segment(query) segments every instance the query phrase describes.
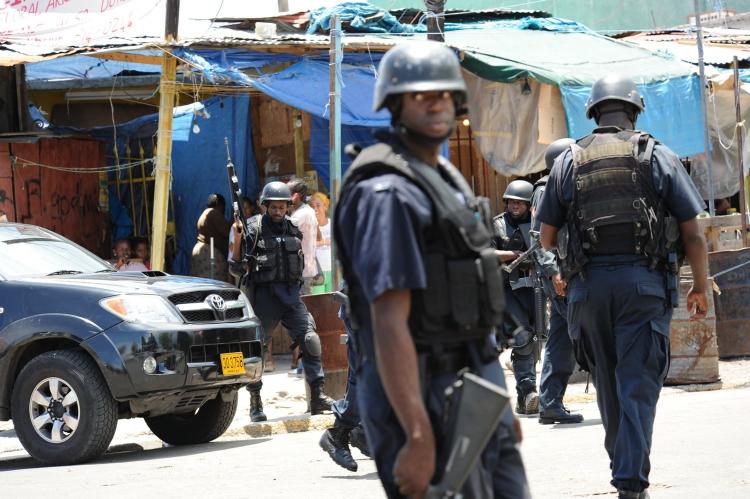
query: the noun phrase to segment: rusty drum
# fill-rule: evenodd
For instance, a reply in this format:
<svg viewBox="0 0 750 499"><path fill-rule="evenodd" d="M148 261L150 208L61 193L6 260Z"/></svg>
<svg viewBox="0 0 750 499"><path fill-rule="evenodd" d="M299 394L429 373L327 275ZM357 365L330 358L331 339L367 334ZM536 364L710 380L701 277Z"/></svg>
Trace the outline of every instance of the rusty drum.
<svg viewBox="0 0 750 499"><path fill-rule="evenodd" d="M325 392L334 399L339 399L344 397L346 390L348 367L347 346L344 340L346 336L344 325L338 315L340 304L334 300L332 292L313 295L305 295L301 298L316 322L316 330L320 338L322 347L322 363L325 374Z"/></svg>
<svg viewBox="0 0 750 499"><path fill-rule="evenodd" d="M692 285L692 278L689 267L682 268L679 289L679 307L674 309L670 329L670 366L666 381L666 385L676 385L700 383L711 383L719 380L718 352L716 330L716 318L713 298L709 292L709 307L706 319L690 321L686 303L687 294Z"/></svg>
<svg viewBox="0 0 750 499"><path fill-rule="evenodd" d="M709 259L710 275L728 271L714 278L721 291L720 295L713 294L716 304L716 327L718 342L719 354L721 358L727 358L750 355L750 262L750 248L743 249L709 252Z"/></svg>

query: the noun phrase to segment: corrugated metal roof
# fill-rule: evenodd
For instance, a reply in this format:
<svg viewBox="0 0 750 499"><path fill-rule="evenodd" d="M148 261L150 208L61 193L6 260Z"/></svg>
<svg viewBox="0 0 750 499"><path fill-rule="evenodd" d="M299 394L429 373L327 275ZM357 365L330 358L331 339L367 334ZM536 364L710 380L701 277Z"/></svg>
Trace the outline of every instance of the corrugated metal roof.
<svg viewBox="0 0 750 499"><path fill-rule="evenodd" d="M717 28L704 29L704 62L709 65L724 66L732 63L735 56L742 62L750 61L750 31L733 29ZM655 51L671 55L689 63L698 64L697 36L695 29L685 29L643 33L623 38L621 40Z"/></svg>

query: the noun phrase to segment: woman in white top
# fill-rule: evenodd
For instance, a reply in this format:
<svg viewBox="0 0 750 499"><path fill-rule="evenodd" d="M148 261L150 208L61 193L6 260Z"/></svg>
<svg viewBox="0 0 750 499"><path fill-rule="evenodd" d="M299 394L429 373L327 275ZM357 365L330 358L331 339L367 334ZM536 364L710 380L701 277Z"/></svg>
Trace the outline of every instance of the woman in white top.
<svg viewBox="0 0 750 499"><path fill-rule="evenodd" d="M311 197L310 204L315 212L318 223L318 235L316 243L316 257L325 277L325 284L321 286L317 286L315 291L320 292L331 292L331 237L332 233L331 228L331 221L328 216L329 200L327 196L321 192L315 192Z"/></svg>

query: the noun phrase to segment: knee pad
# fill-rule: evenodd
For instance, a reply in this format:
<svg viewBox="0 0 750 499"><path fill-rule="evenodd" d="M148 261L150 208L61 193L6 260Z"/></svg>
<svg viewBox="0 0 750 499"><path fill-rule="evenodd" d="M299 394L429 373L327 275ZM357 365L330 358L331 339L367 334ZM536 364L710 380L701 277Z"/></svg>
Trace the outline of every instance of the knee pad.
<svg viewBox="0 0 750 499"><path fill-rule="evenodd" d="M512 345L512 354L514 355L527 356L533 353L535 345L534 337L534 333L530 328L519 327L513 332Z"/></svg>
<svg viewBox="0 0 750 499"><path fill-rule="evenodd" d="M309 355L313 357L320 357L322 352L320 338L316 332L312 331L305 334L303 345L302 345L305 352Z"/></svg>

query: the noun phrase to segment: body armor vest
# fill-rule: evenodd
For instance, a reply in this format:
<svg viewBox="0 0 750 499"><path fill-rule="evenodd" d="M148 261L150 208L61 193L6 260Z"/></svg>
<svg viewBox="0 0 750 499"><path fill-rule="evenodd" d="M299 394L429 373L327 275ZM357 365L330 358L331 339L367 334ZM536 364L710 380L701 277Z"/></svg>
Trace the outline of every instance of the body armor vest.
<svg viewBox="0 0 750 499"><path fill-rule="evenodd" d="M420 236L424 244L425 252L423 256L427 278L427 287L423 290L413 290L409 324L416 346L453 346L475 339L485 339L493 327L502 323L502 313L504 308L503 283L500 264L492 246L488 200L475 197L458 170L445 160L436 169L407 155L399 146L379 143L364 150L358 155L344 179L341 194L342 203L346 201L355 183L374 176L390 173L402 175L422 189L432 202L434 222ZM339 231L343 222L336 211L333 227L337 251L341 261L352 313L356 322L360 321L356 313L368 306L352 267L352 260L341 243ZM454 188L461 192L466 202L459 199ZM399 255L388 254L382 258L398 258ZM447 178L453 189L443 178Z"/></svg>
<svg viewBox="0 0 750 499"><path fill-rule="evenodd" d="M640 132L608 128L599 129L572 145L572 176L574 191L568 214L567 226L561 229L558 248L562 264L561 270L564 277L569 277L582 269L591 256L604 255L634 255L648 258L652 268L665 267L670 252L674 251L679 234L676 222L655 190L652 173L652 157L656 142L650 135Z"/></svg>
<svg viewBox="0 0 750 499"><path fill-rule="evenodd" d="M527 222L518 223L513 221L511 216L507 211L494 218L493 222L498 244L498 249L512 251L518 251L522 252L528 249L531 243L530 236L531 223ZM531 286L528 282L523 283L522 279L528 276L528 272L531 267L531 262L527 261L518 266L509 275L506 271L503 274L510 284L512 289Z"/></svg>
<svg viewBox="0 0 750 499"><path fill-rule="evenodd" d="M253 283L259 284L275 282L295 283L301 281L304 264L302 249L302 233L288 216L283 219L281 232L274 229L270 217L266 215L256 215L250 219L249 224L250 230L255 232L254 246L249 253L250 271L250 277Z"/></svg>

